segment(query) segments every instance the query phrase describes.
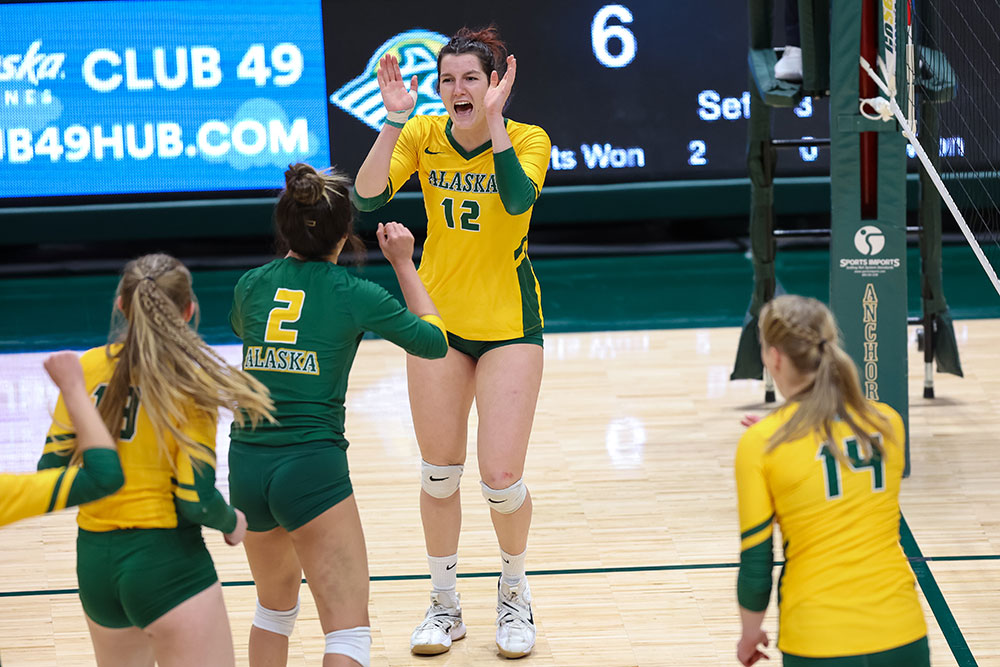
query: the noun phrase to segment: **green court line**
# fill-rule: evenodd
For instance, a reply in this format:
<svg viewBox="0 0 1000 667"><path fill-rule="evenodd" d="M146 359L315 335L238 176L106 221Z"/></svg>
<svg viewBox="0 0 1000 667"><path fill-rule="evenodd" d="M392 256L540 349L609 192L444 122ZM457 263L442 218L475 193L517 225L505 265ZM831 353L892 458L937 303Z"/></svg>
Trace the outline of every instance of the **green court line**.
<svg viewBox="0 0 1000 667"><path fill-rule="evenodd" d="M676 571L719 569L734 569L739 567L739 562L729 563L705 563L662 565L536 570L528 570L528 576L543 576ZM910 562L916 572L921 566L933 582L926 565L928 561L940 561L944 562L1000 560L1000 554L982 555L923 557L907 527L906 532L915 555L911 555L905 536L902 540ZM9 597L25 597L30 596L78 594L78 588L48 589L0 592L0 598ZM429 580L430 574L406 574L404 575L385 575L371 576L369 581L378 582ZM501 576L499 571L461 573L456 576L462 579L489 578ZM253 585L253 580L223 581L222 587L244 587ZM934 587L963 645L964 642L935 582ZM976 667L975 661L960 663L960 667ZM779 561L774 563L776 567L784 563ZM925 588L925 593L930 601L930 596ZM308 583L303 578L302 583Z"/></svg>
<svg viewBox="0 0 1000 667"><path fill-rule="evenodd" d="M905 520L901 514L900 519L900 542L935 617L949 645L959 667L977 667L977 663L927 563L930 560L958 560L958 557L942 558L925 558ZM965 560L986 560L984 557L969 556Z"/></svg>

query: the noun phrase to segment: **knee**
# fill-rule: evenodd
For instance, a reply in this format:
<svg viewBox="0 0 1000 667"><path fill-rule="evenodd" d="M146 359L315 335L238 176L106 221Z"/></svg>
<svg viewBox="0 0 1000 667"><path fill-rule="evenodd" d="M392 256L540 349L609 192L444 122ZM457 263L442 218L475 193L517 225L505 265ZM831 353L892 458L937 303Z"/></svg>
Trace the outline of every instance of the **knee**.
<svg viewBox="0 0 1000 667"><path fill-rule="evenodd" d="M422 460L421 465L421 487L430 496L439 499L449 498L457 492L460 486L460 482L464 469L463 464L458 464L442 466L434 465Z"/></svg>
<svg viewBox="0 0 1000 667"><path fill-rule="evenodd" d="M370 661L371 632L369 626L359 626L353 628L333 631L325 635L326 646L325 654L338 654L347 656L364 667L369 667Z"/></svg>
<svg viewBox="0 0 1000 667"><path fill-rule="evenodd" d="M522 477L508 486L498 489L488 485L485 481L481 481L482 493L487 502L492 509L502 514L510 514L517 511L524 504L528 493Z"/></svg>
<svg viewBox="0 0 1000 667"><path fill-rule="evenodd" d="M283 611L268 609L262 606L259 600L257 602L253 625L264 630L288 637L294 629L296 619L299 612L300 606L298 600L292 609Z"/></svg>

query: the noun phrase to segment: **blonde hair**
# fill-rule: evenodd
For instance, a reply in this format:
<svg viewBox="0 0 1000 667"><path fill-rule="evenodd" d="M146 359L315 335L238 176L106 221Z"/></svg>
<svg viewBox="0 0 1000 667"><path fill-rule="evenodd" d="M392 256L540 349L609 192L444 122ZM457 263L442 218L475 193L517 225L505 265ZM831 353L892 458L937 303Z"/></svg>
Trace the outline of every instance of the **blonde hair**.
<svg viewBox="0 0 1000 667"><path fill-rule="evenodd" d="M116 302L112 316L112 334L106 350L109 357L119 360L97 409L111 434L119 434L123 428L124 410L131 387L135 387L153 427L158 447L174 465L163 436L168 432L194 463L203 460L214 460L214 454L203 444L195 441L183 432L182 426L198 413L214 416L220 407L232 410L236 422L256 425L262 418L273 422L273 405L266 387L248 374L227 364L188 324L185 315L192 304L197 308L190 272L180 261L166 254L150 254L129 262L125 267L116 292ZM121 349L112 353L112 342L121 342Z"/></svg>
<svg viewBox="0 0 1000 667"><path fill-rule="evenodd" d="M826 440L829 449L841 462L848 463L846 456L833 437L832 424L837 418L847 424L857 438L863 460L870 460L875 453L884 457L884 447L877 435L873 437L870 429L889 434L891 427L890 421L863 396L856 368L852 360L840 346L837 325L830 310L818 300L794 295L782 295L765 304L760 313L759 326L762 345L776 348L785 354L799 373L813 376L812 383L796 395L786 398L799 404L794 414L770 439L768 452L783 443L817 432Z"/></svg>

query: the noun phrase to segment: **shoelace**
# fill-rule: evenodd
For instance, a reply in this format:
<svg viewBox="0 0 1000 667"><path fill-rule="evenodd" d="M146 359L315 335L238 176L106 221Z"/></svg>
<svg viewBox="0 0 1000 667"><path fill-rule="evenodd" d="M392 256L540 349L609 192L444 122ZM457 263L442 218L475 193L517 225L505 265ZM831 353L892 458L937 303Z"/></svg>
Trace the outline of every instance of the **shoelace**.
<svg viewBox="0 0 1000 667"><path fill-rule="evenodd" d="M500 625L516 621L521 621L527 623L531 622L529 609L521 606L522 604L516 591L511 591L510 598L502 597L497 609L499 615L496 623Z"/></svg>
<svg viewBox="0 0 1000 667"><path fill-rule="evenodd" d="M426 617L421 625L425 626L429 623L446 633L450 632L451 627L455 624L456 615L451 613L451 609L434 603L428 611Z"/></svg>

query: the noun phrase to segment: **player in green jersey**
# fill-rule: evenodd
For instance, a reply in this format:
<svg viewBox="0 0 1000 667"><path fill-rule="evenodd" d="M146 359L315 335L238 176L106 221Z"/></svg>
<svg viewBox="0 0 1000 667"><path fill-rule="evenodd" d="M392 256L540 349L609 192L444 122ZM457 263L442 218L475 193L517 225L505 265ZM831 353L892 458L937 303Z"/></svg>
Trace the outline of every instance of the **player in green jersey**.
<svg viewBox="0 0 1000 667"><path fill-rule="evenodd" d="M370 210L383 204L417 172L429 223L419 273L448 325L449 351L443 363L407 357L407 373L412 416L422 457L420 507L432 583L431 606L411 637L411 650L417 654L440 654L466 634L456 584L457 554L461 522L460 481L466 458L469 413L474 399L479 417L477 444L481 490L489 507L500 550L502 575L498 583L496 645L503 656L516 659L530 653L535 642L535 628L524 564L533 505L522 476L543 368L541 293L526 250L531 210L542 187L552 144L543 129L504 118L503 113L515 79L516 63L493 28L477 31L462 28L438 54L438 87L448 116L410 116L415 105L416 77L407 92L396 57L389 54L382 59L377 77L388 118L357 176L355 195L359 208Z"/></svg>
<svg viewBox="0 0 1000 667"><path fill-rule="evenodd" d="M760 312L761 359L788 403L750 426L740 441L735 464L741 532L741 555L737 590L743 628L736 657L747 667L766 655L757 646L769 642L761 626L772 588L772 533L774 523L780 524L786 561L779 582L779 647L786 667L826 666L831 667L928 667L929 657L925 623L915 587L915 579L899 543L900 510L898 501L904 463L904 435L901 417L887 405L864 399L852 359L838 346L836 323L828 308L816 300L786 294L771 301Z"/></svg>
<svg viewBox="0 0 1000 667"><path fill-rule="evenodd" d="M379 225L377 235L381 249L396 273L408 310L380 286L356 277L336 262L344 246L363 247L353 232L348 178L336 172L318 172L309 165L296 164L286 172L286 186L276 206L275 219L279 244L288 248L287 255L246 273L236 285L231 316L232 327L243 342L243 369L268 386L276 407L277 424L263 424L252 430L233 425L230 452L230 483L232 502L246 512L249 528L245 546L259 599L248 646L251 665L285 665L289 639L297 613L300 582L304 570L327 639L323 666L368 664L371 639L368 610L369 580L364 536L348 472L344 431L344 406L349 372L364 331L371 331L418 356L429 359L443 357L448 349L444 326L413 265L413 236L395 221Z"/></svg>

